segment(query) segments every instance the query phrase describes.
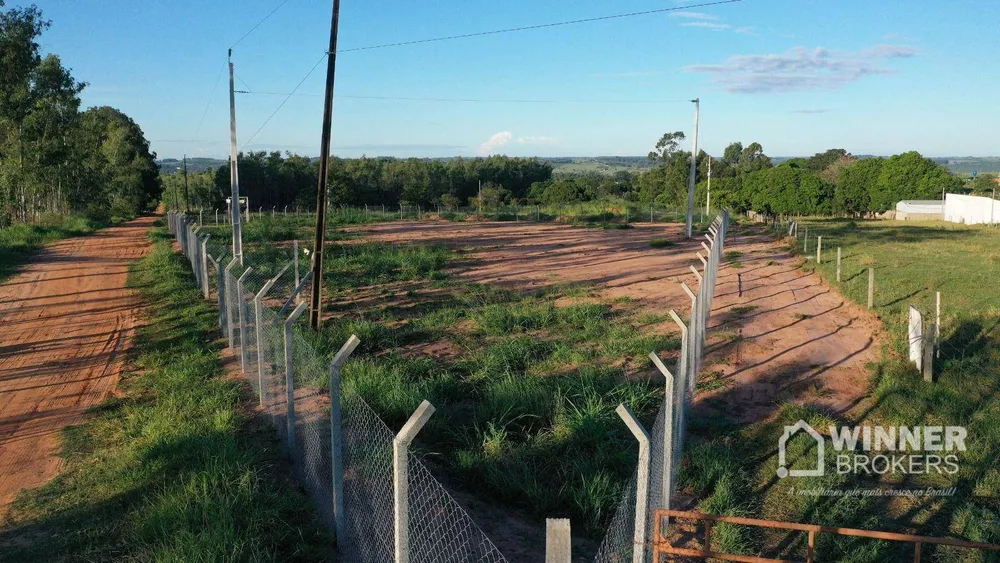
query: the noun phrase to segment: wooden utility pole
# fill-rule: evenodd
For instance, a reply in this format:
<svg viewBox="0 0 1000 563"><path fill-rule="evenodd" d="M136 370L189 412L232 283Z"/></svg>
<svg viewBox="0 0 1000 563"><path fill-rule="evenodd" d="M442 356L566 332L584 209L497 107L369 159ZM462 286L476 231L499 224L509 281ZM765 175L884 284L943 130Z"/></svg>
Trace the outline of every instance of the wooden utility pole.
<svg viewBox="0 0 1000 563"><path fill-rule="evenodd" d="M188 181L186 161L186 153L183 158L183 172L184 180L185 202L186 212L190 214L190 201L188 185Z"/></svg>
<svg viewBox="0 0 1000 563"><path fill-rule="evenodd" d="M232 49L229 49L229 64L230 102L231 142L231 213L233 254L239 265L243 265L240 200L238 176L238 153L236 127L235 95L234 86L234 68L231 59Z"/></svg>
<svg viewBox="0 0 1000 563"><path fill-rule="evenodd" d="M316 227L314 243L312 286L310 317L310 324L313 329L319 329L321 314L321 295L323 279L323 260L325 240L326 198L329 162L331 147L332 117L334 97L334 84L340 4L340 0L333 0L333 6L328 57L328 63L324 109L316 209Z"/></svg>

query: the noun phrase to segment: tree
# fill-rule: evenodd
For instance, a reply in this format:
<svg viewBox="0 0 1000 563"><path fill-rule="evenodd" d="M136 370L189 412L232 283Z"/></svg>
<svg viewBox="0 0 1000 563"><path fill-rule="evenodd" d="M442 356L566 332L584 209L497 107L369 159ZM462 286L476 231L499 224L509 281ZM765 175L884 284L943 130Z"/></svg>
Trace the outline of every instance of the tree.
<svg viewBox="0 0 1000 563"><path fill-rule="evenodd" d="M871 193L875 190L885 159L881 158L866 158L840 170L837 176L834 197L834 212L856 216L865 215L871 211Z"/></svg>
<svg viewBox="0 0 1000 563"><path fill-rule="evenodd" d="M978 175L971 181L971 188L973 193L979 195L991 195L995 189L1000 188L1000 183L997 182L998 178L998 174L988 173Z"/></svg>
<svg viewBox="0 0 1000 563"><path fill-rule="evenodd" d="M650 161L663 164L671 162L674 158L678 151L679 143L685 139L685 134L680 131L670 133L665 133L656 143L653 151L649 152L647 157Z"/></svg>
<svg viewBox="0 0 1000 563"><path fill-rule="evenodd" d="M880 213L894 208L898 201L911 199L936 200L940 198L943 190L957 191L961 186L961 181L931 159L925 158L915 151L891 156L885 161L874 189L871 193L871 210Z"/></svg>

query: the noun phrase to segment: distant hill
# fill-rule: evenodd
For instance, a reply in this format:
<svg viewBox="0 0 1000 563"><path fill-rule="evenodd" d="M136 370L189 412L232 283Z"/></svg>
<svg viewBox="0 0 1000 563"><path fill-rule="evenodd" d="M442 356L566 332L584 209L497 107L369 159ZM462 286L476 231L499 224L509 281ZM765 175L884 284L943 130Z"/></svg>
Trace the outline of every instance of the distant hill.
<svg viewBox="0 0 1000 563"><path fill-rule="evenodd" d="M540 158L553 166L554 173L572 174L597 173L611 175L620 171L640 171L651 167L651 163L646 156L600 156L596 157L564 157Z"/></svg>
<svg viewBox="0 0 1000 563"><path fill-rule="evenodd" d="M961 175L970 174L974 172L983 173L989 172L994 173L1000 172L1000 157L942 157L940 158L933 158L934 161L945 166L955 173Z"/></svg>
<svg viewBox="0 0 1000 563"><path fill-rule="evenodd" d="M200 172L211 169L217 168L228 163L228 159L200 158L191 157L187 159L187 167L189 172ZM162 175L171 175L180 172L183 167L183 163L181 159L165 158L156 161Z"/></svg>

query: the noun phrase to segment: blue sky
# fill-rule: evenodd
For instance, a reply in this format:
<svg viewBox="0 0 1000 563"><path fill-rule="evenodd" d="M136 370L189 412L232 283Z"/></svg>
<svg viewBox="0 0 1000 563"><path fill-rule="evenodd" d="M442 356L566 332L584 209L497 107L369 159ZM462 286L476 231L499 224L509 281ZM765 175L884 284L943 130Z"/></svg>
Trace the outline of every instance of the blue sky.
<svg viewBox="0 0 1000 563"><path fill-rule="evenodd" d="M483 1L342 0L340 48L347 48L669 7L683 8L676 12L395 48L341 53L338 66L333 137L335 155L443 156L494 153L549 156L644 155L664 131L693 130L692 97L702 98L700 147L717 156L730 141L761 142L769 155L805 155L839 146L857 154L890 154L914 149L931 156L996 155L1000 115L995 99L1000 86L995 57L1000 51L1000 5L994 0L911 1L906 3L865 0L752 0L700 9L678 0L527 0ZM228 154L228 80L225 74L211 96L228 48L281 0L139 1L131 0L48 0L38 4L54 26L43 36L42 50L58 53L77 78L91 83L83 96L85 105L113 105L137 119L160 157L201 156L223 157ZM288 93L317 62L328 44L330 0L290 0L233 50L239 89ZM318 154L325 64L321 64L298 90L305 95L293 97L246 148ZM240 144L245 143L285 97L281 95L236 95ZM351 98L369 96L492 100L478 103ZM508 100L551 100L574 103L522 103ZM611 103L625 100L657 103Z"/></svg>

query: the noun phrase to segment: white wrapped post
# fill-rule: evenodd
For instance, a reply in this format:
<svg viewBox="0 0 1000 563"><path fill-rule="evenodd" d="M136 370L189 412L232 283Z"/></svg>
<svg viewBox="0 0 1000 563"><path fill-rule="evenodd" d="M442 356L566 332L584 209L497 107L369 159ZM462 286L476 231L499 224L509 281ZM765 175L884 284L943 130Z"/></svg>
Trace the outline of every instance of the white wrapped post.
<svg viewBox="0 0 1000 563"><path fill-rule="evenodd" d="M545 563L571 563L571 528L569 519L546 519L546 542Z"/></svg>
<svg viewBox="0 0 1000 563"><path fill-rule="evenodd" d="M817 264L822 264L822 236L817 236L817 252L816 256Z"/></svg>
<svg viewBox="0 0 1000 563"><path fill-rule="evenodd" d="M409 546L409 515L408 448L412 441L436 410L432 404L424 400L414 412L394 439L393 444L394 496L394 545L395 563L409 563L410 559Z"/></svg>
<svg viewBox="0 0 1000 563"><path fill-rule="evenodd" d="M644 563L646 551L647 535L646 527L648 516L647 512L649 479L650 449L650 437L648 433L635 416L623 403L617 407L616 412L627 426L639 443L636 489L636 501L633 544L633 563Z"/></svg>
<svg viewBox="0 0 1000 563"><path fill-rule="evenodd" d="M918 370L922 370L924 337L923 332L923 320L921 312L911 305L909 308L908 339L909 360L915 363Z"/></svg>
<svg viewBox="0 0 1000 563"><path fill-rule="evenodd" d="M841 247L837 247L837 252L836 277L836 282L841 282Z"/></svg>
<svg viewBox="0 0 1000 563"><path fill-rule="evenodd" d="M343 547L344 543L348 541L346 515L344 504L343 479L343 432L341 408L341 370L350 355L361 342L353 333L335 356L330 365L330 395L331 409L330 413L331 431L332 502L335 525L336 541L339 547Z"/></svg>
<svg viewBox="0 0 1000 563"><path fill-rule="evenodd" d="M296 443L294 386L294 360L293 325L307 309L307 304L300 304L292 313L284 323L284 347L286 391L286 424L287 440L286 445L290 456L295 462Z"/></svg>

